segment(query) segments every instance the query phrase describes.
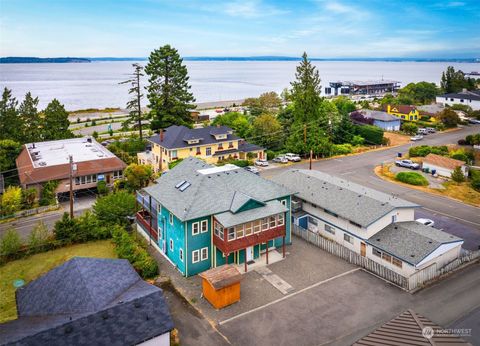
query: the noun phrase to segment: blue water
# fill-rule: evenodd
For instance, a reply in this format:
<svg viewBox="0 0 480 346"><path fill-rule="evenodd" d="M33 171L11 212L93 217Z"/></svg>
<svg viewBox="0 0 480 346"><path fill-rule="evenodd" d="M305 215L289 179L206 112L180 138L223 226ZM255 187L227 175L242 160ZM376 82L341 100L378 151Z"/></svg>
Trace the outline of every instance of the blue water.
<svg viewBox="0 0 480 346"><path fill-rule="evenodd" d="M28 90L40 98L40 107L44 107L52 98L57 98L70 110L90 108L124 107L128 97L126 85L117 84L126 79L131 71L131 61L95 61L91 63L38 64L0 64L0 88L11 88L15 96L21 99ZM297 61L186 61L193 93L199 103L223 100L234 100L258 96L261 92L272 91L281 92L294 78ZM439 83L442 72L450 65L467 72L480 70L480 63L423 62L405 61L400 62L382 61L314 61L313 63L319 70L323 86L334 80L357 80L392 79L400 81L404 85L410 82L426 81ZM145 60L139 63L146 64Z"/></svg>

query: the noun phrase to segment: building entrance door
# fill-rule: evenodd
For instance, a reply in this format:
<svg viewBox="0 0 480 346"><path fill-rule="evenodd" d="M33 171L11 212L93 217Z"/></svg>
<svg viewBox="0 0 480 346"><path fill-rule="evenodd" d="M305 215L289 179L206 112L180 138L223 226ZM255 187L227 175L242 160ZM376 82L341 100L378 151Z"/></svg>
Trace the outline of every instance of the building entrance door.
<svg viewBox="0 0 480 346"><path fill-rule="evenodd" d="M361 256L365 257L366 255L366 244L362 242L361 245L361 249L360 249L361 251L360 252Z"/></svg>
<svg viewBox="0 0 480 346"><path fill-rule="evenodd" d="M246 259L247 263L251 261L253 261L254 257L254 253L253 246L251 247L247 247L246 250Z"/></svg>

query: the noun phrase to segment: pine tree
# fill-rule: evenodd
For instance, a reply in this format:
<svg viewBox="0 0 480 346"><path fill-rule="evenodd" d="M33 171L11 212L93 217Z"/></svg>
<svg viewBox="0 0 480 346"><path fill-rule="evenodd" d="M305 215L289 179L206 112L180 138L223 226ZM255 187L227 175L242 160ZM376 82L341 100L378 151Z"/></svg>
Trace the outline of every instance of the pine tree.
<svg viewBox="0 0 480 346"><path fill-rule="evenodd" d="M22 124L17 108L18 102L15 97L12 96L11 90L4 88L0 102L0 140L9 139L21 142L22 140L21 124Z"/></svg>
<svg viewBox="0 0 480 346"><path fill-rule="evenodd" d="M138 123L139 137L141 139L143 138L142 129L142 121L141 100L143 97L141 90L140 78L145 75L142 73L143 67L137 63L132 64L134 71L131 75L131 78L127 80L120 83L120 84L124 84L128 83L131 84L131 88L129 90L129 94L132 95L132 99L127 102L127 107L130 111L129 114L129 118L123 125L127 125L134 122Z"/></svg>
<svg viewBox="0 0 480 346"><path fill-rule="evenodd" d="M53 140L64 139L73 137L73 133L69 129L70 123L68 117L68 113L63 106L57 99L53 99L47 106L45 110L43 111L44 115L43 128L43 135L45 140Z"/></svg>
<svg viewBox="0 0 480 346"><path fill-rule="evenodd" d="M303 53L302 60L296 69L296 75L295 73L296 80L291 83L292 87L291 95L290 97L294 104L295 114L295 121L299 121L305 123L311 120L317 120L319 116L319 109L322 99L320 95L321 91L321 81L318 70L309 61L306 53Z"/></svg>
<svg viewBox="0 0 480 346"><path fill-rule="evenodd" d="M151 52L148 63L144 69L149 78L149 85L147 86L150 114L153 119L151 125L152 129L164 128L173 125L181 125L190 126L194 123L189 111L195 108L193 103L195 99L190 91L191 86L188 83L189 78L187 68L183 64L183 60L178 53L179 52L168 44Z"/></svg>
<svg viewBox="0 0 480 346"><path fill-rule="evenodd" d="M38 97L33 98L30 92L26 93L24 101L20 104L19 108L19 112L22 123L22 128L23 138L24 142L29 143L42 140L41 135L41 118L38 112L37 107L39 102Z"/></svg>

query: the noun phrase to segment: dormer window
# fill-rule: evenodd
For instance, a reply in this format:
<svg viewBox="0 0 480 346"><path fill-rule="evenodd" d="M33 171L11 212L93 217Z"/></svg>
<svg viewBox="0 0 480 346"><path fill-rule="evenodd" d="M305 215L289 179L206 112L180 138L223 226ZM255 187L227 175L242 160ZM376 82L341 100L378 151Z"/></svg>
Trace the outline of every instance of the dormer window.
<svg viewBox="0 0 480 346"><path fill-rule="evenodd" d="M191 144L198 144L200 141L200 139L190 139L186 141L188 142L186 143Z"/></svg>
<svg viewBox="0 0 480 346"><path fill-rule="evenodd" d="M213 136L216 138L214 139L219 140L225 139L227 138L227 134L217 134Z"/></svg>

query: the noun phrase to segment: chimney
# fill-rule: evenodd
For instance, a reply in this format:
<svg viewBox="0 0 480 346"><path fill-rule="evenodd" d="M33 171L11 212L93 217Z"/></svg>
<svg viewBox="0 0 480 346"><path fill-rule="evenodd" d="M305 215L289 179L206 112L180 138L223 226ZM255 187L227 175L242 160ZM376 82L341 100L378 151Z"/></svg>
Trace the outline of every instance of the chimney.
<svg viewBox="0 0 480 346"><path fill-rule="evenodd" d="M162 129L160 129L160 142L163 142L164 138L164 130Z"/></svg>
<svg viewBox="0 0 480 346"><path fill-rule="evenodd" d="M465 88L463 88L462 91L462 93L467 93L467 89Z"/></svg>

